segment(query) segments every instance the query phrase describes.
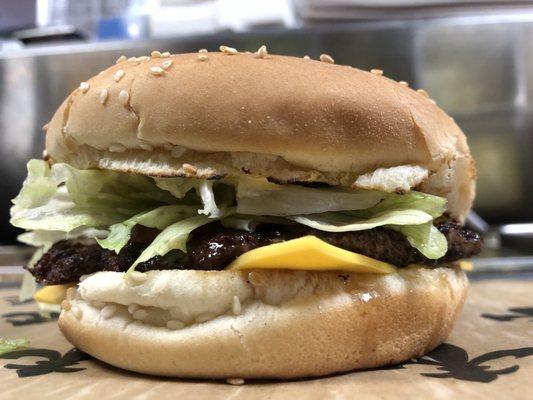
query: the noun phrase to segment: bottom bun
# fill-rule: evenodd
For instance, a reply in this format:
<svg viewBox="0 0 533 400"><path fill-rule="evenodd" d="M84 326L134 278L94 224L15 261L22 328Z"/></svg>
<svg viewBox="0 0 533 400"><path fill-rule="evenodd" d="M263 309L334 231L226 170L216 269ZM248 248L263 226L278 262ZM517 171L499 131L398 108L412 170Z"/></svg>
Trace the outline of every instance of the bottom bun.
<svg viewBox="0 0 533 400"><path fill-rule="evenodd" d="M387 275L374 275L349 273L286 271L152 271L134 281L123 279L123 274L110 272L97 273L81 282L76 296L61 314L58 325L66 338L78 348L105 362L124 369L149 374L193 378L289 378L326 375L337 372L378 367L398 363L427 353L444 341L450 332L465 300L468 284L465 274L459 268L443 268L429 269L412 267Z"/></svg>

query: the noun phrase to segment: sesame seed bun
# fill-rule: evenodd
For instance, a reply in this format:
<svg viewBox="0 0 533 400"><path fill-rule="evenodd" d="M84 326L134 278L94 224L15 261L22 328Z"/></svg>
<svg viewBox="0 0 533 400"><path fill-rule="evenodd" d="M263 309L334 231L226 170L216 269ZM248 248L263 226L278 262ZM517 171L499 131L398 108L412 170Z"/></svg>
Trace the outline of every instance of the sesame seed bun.
<svg viewBox="0 0 533 400"><path fill-rule="evenodd" d="M124 60L83 83L62 104L48 125L46 148L52 162L65 162L77 168L98 168L128 171L150 175L183 175L203 178L224 175L254 174L282 181L318 181L335 185L354 186L359 176L383 167L412 166L427 169L424 180L415 182L417 189L448 198L448 213L458 221L463 221L473 202L475 170L464 135L458 126L423 91L418 92L385 77L377 69L372 73L333 64L331 57L322 57L324 62L284 56L235 53L234 49L224 48L223 52L144 57Z"/></svg>
<svg viewBox="0 0 533 400"><path fill-rule="evenodd" d="M127 285L120 273L98 273L81 282L77 295L60 314L59 326L66 338L77 347L99 359L121 368L149 374L199 378L287 378L324 375L337 372L395 364L422 355L436 347L446 339L460 313L469 283L461 269L449 268L426 269L413 267L388 275L371 275L323 272L256 271L249 273L230 271L151 271L143 282ZM188 297L196 312L202 313L201 296L207 296L214 305L227 304L204 320L164 325L169 317L168 309ZM237 310L229 306L227 291L243 298ZM145 302L140 305L131 308L132 301ZM198 280L205 283L202 289L198 289Z"/></svg>

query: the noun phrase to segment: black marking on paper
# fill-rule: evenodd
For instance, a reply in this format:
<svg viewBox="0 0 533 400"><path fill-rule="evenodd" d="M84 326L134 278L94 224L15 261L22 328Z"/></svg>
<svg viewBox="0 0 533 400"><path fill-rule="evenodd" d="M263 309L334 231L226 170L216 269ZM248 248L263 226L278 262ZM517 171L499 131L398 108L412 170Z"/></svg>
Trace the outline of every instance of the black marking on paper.
<svg viewBox="0 0 533 400"><path fill-rule="evenodd" d="M480 315L485 318L501 322L508 322L517 319L528 318L532 318L528 321L533 322L533 307L515 307L507 309L509 313L505 314L496 314L484 313Z"/></svg>
<svg viewBox="0 0 533 400"><path fill-rule="evenodd" d="M519 369L519 365L515 364L505 368L499 369L493 369L490 362L507 357L513 357L516 359L533 356L533 347L527 347L512 349L492 351L476 357L470 360L467 351L460 347L448 343L444 343L428 354L418 359L410 361L397 367L399 369L405 368L404 365L414 364L435 366L437 370L443 372L425 373L421 373L422 376L434 378L453 378L459 380L486 383L494 381L501 375L507 375L515 372Z"/></svg>
<svg viewBox="0 0 533 400"><path fill-rule="evenodd" d="M33 302L35 301L31 298L23 301L20 301L18 296L16 295L12 295L10 296L4 297L4 300L10 304L11 306L15 306L28 304Z"/></svg>
<svg viewBox="0 0 533 400"><path fill-rule="evenodd" d="M27 349L14 351L0 355L0 359L20 359L26 357L39 357L45 359L36 361L34 364L13 364L11 363L4 365L4 368L16 370L17 375L22 378L25 377L43 375L55 372L62 373L71 373L81 371L87 369L82 367L72 367L78 365L82 361L92 358L76 348L73 348L63 355L59 351L48 349Z"/></svg>
<svg viewBox="0 0 533 400"><path fill-rule="evenodd" d="M54 312L50 314L50 318L43 317L37 312L13 312L11 313L2 314L2 318L13 326L22 326L38 324L49 322L54 320L58 318L59 314Z"/></svg>

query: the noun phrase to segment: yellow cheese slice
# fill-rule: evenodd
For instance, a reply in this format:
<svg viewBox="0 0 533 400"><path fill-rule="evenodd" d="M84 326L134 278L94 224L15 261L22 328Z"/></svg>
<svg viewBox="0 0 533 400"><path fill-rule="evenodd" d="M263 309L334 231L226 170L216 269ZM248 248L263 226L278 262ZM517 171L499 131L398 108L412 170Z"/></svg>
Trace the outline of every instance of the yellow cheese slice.
<svg viewBox="0 0 533 400"><path fill-rule="evenodd" d="M285 269L322 271L337 270L362 273L370 273L385 274L395 272L395 267L391 265L366 256L339 248L323 241L314 236L303 237L254 249L241 255L229 265L228 269L236 270L255 269Z"/></svg>
<svg viewBox="0 0 533 400"><path fill-rule="evenodd" d="M459 260L458 263L460 268L464 271L473 271L473 264L471 261L465 260Z"/></svg>
<svg viewBox="0 0 533 400"><path fill-rule="evenodd" d="M60 304L66 297L66 291L75 284L65 284L63 285L52 285L46 286L39 290L34 294L34 299L39 303L56 304Z"/></svg>

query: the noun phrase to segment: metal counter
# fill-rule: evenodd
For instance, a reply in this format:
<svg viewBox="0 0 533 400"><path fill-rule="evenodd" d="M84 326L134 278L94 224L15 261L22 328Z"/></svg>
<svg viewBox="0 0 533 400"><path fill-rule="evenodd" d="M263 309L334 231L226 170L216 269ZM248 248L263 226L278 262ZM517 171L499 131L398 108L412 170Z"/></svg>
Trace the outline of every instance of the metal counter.
<svg viewBox="0 0 533 400"><path fill-rule="evenodd" d="M0 244L13 243L15 232L8 224L9 199L15 196L25 175L25 163L29 158L41 156L44 138L41 129L68 93L78 86L79 82L107 67L120 55L133 56L147 54L154 49L182 52L196 51L200 48L216 49L223 43L244 50L255 51L261 44L267 44L271 53L317 57L322 53L332 54L338 64L345 64L364 69L381 68L389 78L409 81L412 87L426 89L437 102L457 120L467 134L478 165L479 180L476 210L491 222L533 220L533 174L532 151L533 147L533 13L438 19L340 24L293 30L241 34L225 33L209 36L171 38L154 41L93 43L30 48L0 54L0 169L3 175L0 194Z"/></svg>

